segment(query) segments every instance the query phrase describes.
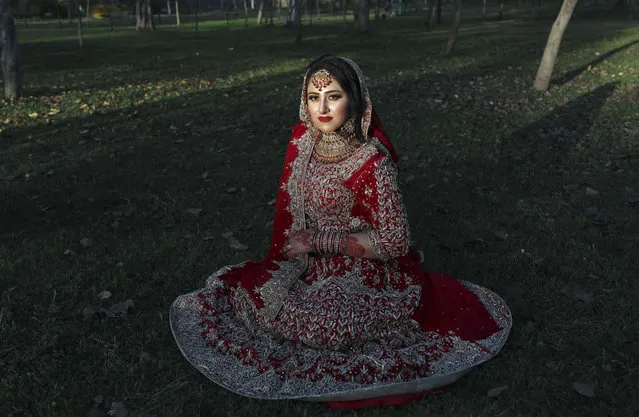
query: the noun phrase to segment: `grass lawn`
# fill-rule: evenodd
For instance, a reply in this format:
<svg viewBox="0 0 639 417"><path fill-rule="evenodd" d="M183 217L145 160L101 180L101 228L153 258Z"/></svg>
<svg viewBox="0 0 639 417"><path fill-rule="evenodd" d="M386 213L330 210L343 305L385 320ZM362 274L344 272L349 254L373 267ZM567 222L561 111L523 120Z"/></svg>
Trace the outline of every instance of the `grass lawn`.
<svg viewBox="0 0 639 417"><path fill-rule="evenodd" d="M189 23L178 29L167 25L150 34L90 22L84 50L78 50L73 27L38 24L19 29L27 97L14 105L0 100L0 416L85 416L97 397L124 404L131 416L638 416L639 242L639 28L631 22L577 19L570 24L562 45L552 89L544 95L530 90L552 20L464 21L454 56L442 56L448 27L426 33L422 14L380 21L373 35L361 37L343 29L339 18L316 21L305 29L305 42L295 47L291 30L281 27L243 27L243 22L202 22L197 40ZM403 407L344 412L332 411L324 404L260 401L239 397L209 382L186 362L173 341L166 318L174 297L202 286L208 274L227 264L264 257L270 237L274 198L290 128L296 121L303 70L310 60L325 52L352 57L361 64L384 125L401 155L400 176L416 246L425 252L425 267L487 286L503 296L512 308L515 326L503 353L442 393ZM106 307L130 299L135 303L122 318L90 314L89 306ZM250 247L243 252L230 247L225 231ZM583 396L572 387L575 382L592 387L594 396ZM488 397L489 389L508 386L498 397ZM103 290L113 295L100 301Z"/></svg>

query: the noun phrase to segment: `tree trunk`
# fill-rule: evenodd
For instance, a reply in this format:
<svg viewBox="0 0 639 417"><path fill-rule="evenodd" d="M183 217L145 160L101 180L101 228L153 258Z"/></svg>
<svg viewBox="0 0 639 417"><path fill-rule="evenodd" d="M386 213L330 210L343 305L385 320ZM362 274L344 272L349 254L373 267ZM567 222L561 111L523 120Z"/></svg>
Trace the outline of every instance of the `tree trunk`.
<svg viewBox="0 0 639 417"><path fill-rule="evenodd" d="M155 30L154 22L151 11L151 4L150 0L136 0L136 31L151 31Z"/></svg>
<svg viewBox="0 0 639 417"><path fill-rule="evenodd" d="M60 28L62 28L62 22L60 12L60 4L58 3L56 3L56 17L58 21L59 27Z"/></svg>
<svg viewBox="0 0 639 417"><path fill-rule="evenodd" d="M347 4L346 0L341 0L343 15L343 22L346 27L347 24Z"/></svg>
<svg viewBox="0 0 639 417"><path fill-rule="evenodd" d="M355 29L360 33L366 33L369 28L369 5L368 0L356 0L355 7L357 11L357 17L355 23Z"/></svg>
<svg viewBox="0 0 639 417"><path fill-rule="evenodd" d="M175 0L175 8L176 22L176 26L178 26L179 27L181 22L180 21L179 0Z"/></svg>
<svg viewBox="0 0 639 417"><path fill-rule="evenodd" d="M273 25L274 9L274 3L273 5L274 0L270 0L269 5L269 25L271 26ZM267 0L262 0L265 1Z"/></svg>
<svg viewBox="0 0 639 417"><path fill-rule="evenodd" d="M500 5L498 17L499 20L503 20L504 16L504 10L505 2L504 0L500 0L500 2L499 7Z"/></svg>
<svg viewBox="0 0 639 417"><path fill-rule="evenodd" d="M245 28L248 28L248 9L247 0L243 0L244 12L244 24Z"/></svg>
<svg viewBox="0 0 639 417"><path fill-rule="evenodd" d="M167 12L168 16L171 16L172 15L171 4L171 0L167 0Z"/></svg>
<svg viewBox="0 0 639 417"><path fill-rule="evenodd" d="M19 46L16 27L10 0L0 0L0 64L2 70L4 85L4 97L12 100L21 96L22 90L22 78L20 68L20 63Z"/></svg>
<svg viewBox="0 0 639 417"><path fill-rule="evenodd" d="M482 17L484 18L486 17L487 9L487 0L483 0L482 11Z"/></svg>
<svg viewBox="0 0 639 417"><path fill-rule="evenodd" d="M258 11L257 19L257 23L258 25L262 25L263 21L263 14L264 4L266 0L260 0Z"/></svg>
<svg viewBox="0 0 639 417"><path fill-rule="evenodd" d="M87 8L86 13L87 23L88 25L88 19L90 16L90 0L87 0Z"/></svg>
<svg viewBox="0 0 639 417"><path fill-rule="evenodd" d="M428 31L432 31L433 28L435 23L435 14L434 12L435 4L434 0L429 1L428 9L427 22L426 21L427 29Z"/></svg>
<svg viewBox="0 0 639 417"><path fill-rule="evenodd" d="M374 17L375 21L379 20L380 18L380 0L374 0L376 1L375 8L375 13Z"/></svg>
<svg viewBox="0 0 639 417"><path fill-rule="evenodd" d="M251 10L254 10L255 8L255 0L251 0Z"/></svg>
<svg viewBox="0 0 639 417"><path fill-rule="evenodd" d="M199 37L199 16L200 4L200 0L196 0L195 15L195 28L196 38Z"/></svg>
<svg viewBox="0 0 639 417"><path fill-rule="evenodd" d="M294 25L296 28L296 35L295 44L302 44L303 34L303 30L302 32L303 26L301 16L301 11L302 9L299 4L301 0L294 0Z"/></svg>
<svg viewBox="0 0 639 417"><path fill-rule="evenodd" d="M114 31L114 27L115 25L113 15L115 8L114 0L111 0L111 7L109 12L110 26L110 31Z"/></svg>
<svg viewBox="0 0 639 417"><path fill-rule="evenodd" d="M76 0L75 5L76 3L76 10L78 15L77 19L78 39L80 48L83 48L83 31L82 18L82 14L80 8L79 0Z"/></svg>
<svg viewBox="0 0 639 417"><path fill-rule="evenodd" d="M437 0L436 20L437 25L442 23L442 0Z"/></svg>
<svg viewBox="0 0 639 417"><path fill-rule="evenodd" d="M317 17L318 21L321 17L320 2L320 1L321 0L316 0L316 5Z"/></svg>
<svg viewBox="0 0 639 417"><path fill-rule="evenodd" d="M564 0L561 8L551 30L537 74L534 84L534 88L539 91L547 91L549 87L552 74L559 49L565 30L570 20L578 0Z"/></svg>
<svg viewBox="0 0 639 417"><path fill-rule="evenodd" d="M453 22L451 29L449 33L448 42L446 50L446 55L452 54L457 40L461 18L462 0L456 0L456 10Z"/></svg>

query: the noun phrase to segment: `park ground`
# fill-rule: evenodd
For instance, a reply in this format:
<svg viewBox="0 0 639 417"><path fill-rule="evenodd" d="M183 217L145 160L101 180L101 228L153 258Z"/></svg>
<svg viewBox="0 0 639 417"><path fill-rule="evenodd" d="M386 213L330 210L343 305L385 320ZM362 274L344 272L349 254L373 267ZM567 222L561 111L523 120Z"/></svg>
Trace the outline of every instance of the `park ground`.
<svg viewBox="0 0 639 417"><path fill-rule="evenodd" d="M293 45L294 34L284 26L243 28L242 20L201 22L197 38L191 22L179 28L166 24L149 34L90 21L83 50L78 49L73 26L34 24L20 30L26 97L15 103L0 102L0 416L102 416L106 410L92 409L95 403L128 409L129 416L639 416L638 377L639 161L639 29L630 22L576 15L565 36L550 91L535 93L531 87L553 18L464 21L454 55L442 56L448 26L425 32L422 13L375 23L375 33L357 37L337 19L325 18L305 27L303 44ZM326 405L292 401L269 402L242 398L210 383L185 361L174 344L168 323L168 308L174 297L202 286L207 275L225 265L263 257L269 242L274 199L290 128L296 121L303 70L312 58L326 52L354 58L361 64L382 119L401 156L400 177L415 246L425 253L425 268L482 284L502 295L513 309L514 323L510 338L500 355L441 393L404 407L332 412Z"/></svg>

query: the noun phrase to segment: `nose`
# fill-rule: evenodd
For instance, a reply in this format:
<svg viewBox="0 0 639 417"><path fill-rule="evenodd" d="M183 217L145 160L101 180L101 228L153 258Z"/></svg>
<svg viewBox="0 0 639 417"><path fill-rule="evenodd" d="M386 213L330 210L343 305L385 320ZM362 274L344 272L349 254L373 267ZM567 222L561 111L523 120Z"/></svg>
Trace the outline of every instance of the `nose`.
<svg viewBox="0 0 639 417"><path fill-rule="evenodd" d="M320 109L319 109L321 114L325 114L329 112L328 104L327 99L323 97L320 102Z"/></svg>

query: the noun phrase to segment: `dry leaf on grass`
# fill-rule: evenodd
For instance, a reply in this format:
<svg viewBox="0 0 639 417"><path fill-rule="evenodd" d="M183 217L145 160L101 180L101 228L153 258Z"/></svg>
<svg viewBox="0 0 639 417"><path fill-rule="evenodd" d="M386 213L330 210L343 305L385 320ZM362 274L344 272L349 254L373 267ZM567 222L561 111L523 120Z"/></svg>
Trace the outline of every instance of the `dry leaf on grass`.
<svg viewBox="0 0 639 417"><path fill-rule="evenodd" d="M196 216L200 214L200 212L204 209L200 208L190 208L186 210L189 214Z"/></svg>
<svg viewBox="0 0 639 417"><path fill-rule="evenodd" d="M127 314L129 309L134 307L134 302L130 299L127 300L111 306L103 312L109 317L122 317Z"/></svg>
<svg viewBox="0 0 639 417"><path fill-rule="evenodd" d="M596 190L590 187L586 187L585 192L586 195L589 196L595 196L599 195L599 191Z"/></svg>
<svg viewBox="0 0 639 417"><path fill-rule="evenodd" d="M502 240L506 240L508 236L509 236L507 232L503 231L496 231L494 234L495 237Z"/></svg>
<svg viewBox="0 0 639 417"><path fill-rule="evenodd" d="M270 200L268 203L267 201L267 205L271 206L275 205L276 201L276 199L274 199Z"/></svg>
<svg viewBox="0 0 639 417"><path fill-rule="evenodd" d="M508 389L508 388L507 384L506 386L502 386L493 388L488 391L487 396L490 397L496 397L500 395L500 394Z"/></svg>
<svg viewBox="0 0 639 417"><path fill-rule="evenodd" d="M87 248L93 245L93 241L90 239L86 237L84 237L84 238L80 240L80 245L85 248Z"/></svg>
<svg viewBox="0 0 639 417"><path fill-rule="evenodd" d="M242 243L238 240L234 238L230 238L229 241L229 246L234 249L239 250L246 250L249 248L248 245Z"/></svg>
<svg viewBox="0 0 639 417"><path fill-rule="evenodd" d="M586 397L593 398L595 397L595 394L593 385L579 382L573 382L572 387L575 391L581 395Z"/></svg>
<svg viewBox="0 0 639 417"><path fill-rule="evenodd" d="M103 300L110 298L112 295L112 293L110 291L106 290L102 291L98 294L98 299Z"/></svg>
<svg viewBox="0 0 639 417"><path fill-rule="evenodd" d="M232 237L234 233L232 231L229 231L222 233L221 236L226 239L230 238Z"/></svg>

